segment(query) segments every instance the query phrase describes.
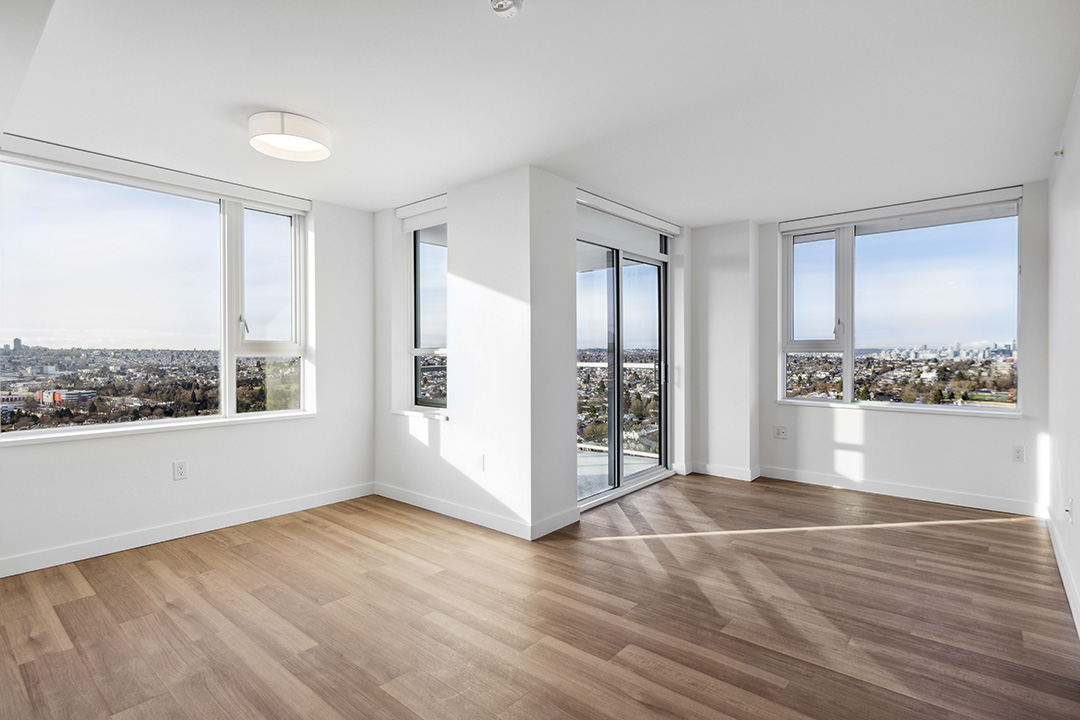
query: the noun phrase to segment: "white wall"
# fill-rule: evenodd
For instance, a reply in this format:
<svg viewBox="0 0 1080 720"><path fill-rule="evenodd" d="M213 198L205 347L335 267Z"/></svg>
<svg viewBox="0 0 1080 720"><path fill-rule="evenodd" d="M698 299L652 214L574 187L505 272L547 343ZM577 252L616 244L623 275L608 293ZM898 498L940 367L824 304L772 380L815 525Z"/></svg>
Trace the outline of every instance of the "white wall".
<svg viewBox="0 0 1080 720"><path fill-rule="evenodd" d="M311 353L317 364L317 415L300 419L137 434L118 432L109 436L27 445L7 445L0 449L0 577L363 495L373 491L374 430L372 420L373 246L372 215L317 202L310 216L315 236L312 247L316 320ZM179 483L171 480L174 460L187 460L190 478Z"/></svg>
<svg viewBox="0 0 1080 720"><path fill-rule="evenodd" d="M695 422L691 423L693 471L750 481L759 475L758 403L759 360L758 355L758 233L756 224L744 221L693 230L691 246L691 286L692 390Z"/></svg>
<svg viewBox="0 0 1080 720"><path fill-rule="evenodd" d="M532 539L578 520L577 485L576 427L573 421L577 414L576 261L576 188L573 183L536 168L530 168L530 236L531 374L531 443Z"/></svg>
<svg viewBox="0 0 1080 720"><path fill-rule="evenodd" d="M780 358L778 353L779 239L776 224L760 227L760 403L761 473L765 476L1032 515L1045 514L1049 462L1047 434L1047 184L1043 182L1025 185L1021 223L1020 258L1023 269L1019 283L1020 308L1019 363L1022 418L972 417L851 407L809 407L777 403ZM1012 462L1011 448L1018 445L1027 447L1027 463ZM773 425L788 426L788 440L773 439Z"/></svg>
<svg viewBox="0 0 1080 720"><path fill-rule="evenodd" d="M1064 146L1065 154L1053 160L1049 183L1050 244L1049 309L1050 338L1049 353L1049 381L1050 385L1049 424L1051 444L1050 501L1049 524L1062 576L1078 628L1080 628L1080 521L1064 512L1070 498L1075 500L1074 514L1080 510L1080 412L1070 390L1077 382L1077 360L1080 356L1080 284L1077 279L1080 262L1080 83L1077 84L1059 148Z"/></svg>
<svg viewBox="0 0 1080 720"><path fill-rule="evenodd" d="M575 189L573 184L534 168L525 167L448 191L447 198L448 238L448 420L409 413L396 405L391 389L409 369L393 346L408 339L401 336L402 309L409 301L412 283L392 281L408 277L408 240L390 211L378 214L378 303L377 490L380 494L525 538L534 538L577 520L574 428L575 388L574 255Z"/></svg>

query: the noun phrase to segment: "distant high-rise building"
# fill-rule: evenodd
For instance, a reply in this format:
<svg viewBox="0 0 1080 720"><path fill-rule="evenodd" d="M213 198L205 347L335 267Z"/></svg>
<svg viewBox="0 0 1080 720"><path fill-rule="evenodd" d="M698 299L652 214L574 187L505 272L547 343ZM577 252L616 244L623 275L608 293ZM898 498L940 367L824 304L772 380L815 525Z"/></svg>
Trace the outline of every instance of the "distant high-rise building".
<svg viewBox="0 0 1080 720"><path fill-rule="evenodd" d="M22 346L22 340L19 338L14 338L13 343L13 347L15 351L21 350Z"/></svg>

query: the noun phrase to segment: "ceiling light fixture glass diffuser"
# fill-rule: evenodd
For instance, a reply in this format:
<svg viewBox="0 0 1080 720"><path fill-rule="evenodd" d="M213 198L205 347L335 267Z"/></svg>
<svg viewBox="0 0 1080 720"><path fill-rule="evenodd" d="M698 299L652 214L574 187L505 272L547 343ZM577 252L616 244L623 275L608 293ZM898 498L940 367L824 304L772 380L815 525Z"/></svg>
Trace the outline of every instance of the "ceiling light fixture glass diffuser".
<svg viewBox="0 0 1080 720"><path fill-rule="evenodd" d="M261 153L280 159L304 162L318 161L328 158L331 153L331 138L329 129L320 123L307 117L280 111L258 112L249 118L249 140L252 147Z"/></svg>

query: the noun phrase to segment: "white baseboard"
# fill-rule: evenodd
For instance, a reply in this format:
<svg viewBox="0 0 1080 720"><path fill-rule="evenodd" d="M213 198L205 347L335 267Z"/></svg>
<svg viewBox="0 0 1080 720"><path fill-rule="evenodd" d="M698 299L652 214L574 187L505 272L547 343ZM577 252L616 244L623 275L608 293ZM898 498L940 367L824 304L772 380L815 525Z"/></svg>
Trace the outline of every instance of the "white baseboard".
<svg viewBox="0 0 1080 720"><path fill-rule="evenodd" d="M994 496L869 480L856 480L838 475L775 467L760 467L760 476L824 486L848 489L893 496L1038 517L1045 517L1045 509L1034 502Z"/></svg>
<svg viewBox="0 0 1080 720"><path fill-rule="evenodd" d="M760 468L756 467L752 468L736 467L710 463L694 463L691 465L693 472L714 476L746 481L751 481L760 475Z"/></svg>
<svg viewBox="0 0 1080 720"><path fill-rule="evenodd" d="M1080 586L1077 575L1073 571L1068 561L1068 557L1064 550L1066 546L1058 530L1059 524L1051 519L1046 522L1049 532L1057 564L1065 590L1078 635L1080 637Z"/></svg>
<svg viewBox="0 0 1080 720"><path fill-rule="evenodd" d="M531 528L531 535L530 540L535 540L557 530L579 521L580 517L580 511L576 506L551 515L533 524Z"/></svg>
<svg viewBox="0 0 1080 720"><path fill-rule="evenodd" d="M508 517L466 506L443 499L394 486L378 483L375 491L378 495L501 532L526 540L533 540L578 521L580 517L579 509L575 506L548 516L531 525L522 519Z"/></svg>
<svg viewBox="0 0 1080 720"><path fill-rule="evenodd" d="M517 517L508 517L470 507L425 494L377 482L375 493L381 496L495 530L527 540L532 540L532 528L528 523Z"/></svg>
<svg viewBox="0 0 1080 720"><path fill-rule="evenodd" d="M374 493L375 483L366 483L309 495L138 530L24 554L0 558L0 578L134 548L280 515L365 496Z"/></svg>

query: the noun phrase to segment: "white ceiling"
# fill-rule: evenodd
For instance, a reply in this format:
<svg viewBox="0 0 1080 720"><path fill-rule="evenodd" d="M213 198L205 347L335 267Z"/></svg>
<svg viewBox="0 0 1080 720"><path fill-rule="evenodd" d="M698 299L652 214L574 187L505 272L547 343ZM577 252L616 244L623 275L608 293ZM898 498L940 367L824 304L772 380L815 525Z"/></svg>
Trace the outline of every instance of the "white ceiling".
<svg viewBox="0 0 1080 720"><path fill-rule="evenodd" d="M486 0L56 0L10 114L4 132L372 211L404 204L504 170L533 163L593 191L691 227L742 219L778 220L1045 180L1080 68L1080 3L1075 0L688 0L527 0L516 19L497 18ZM334 155L324 163L292 164L259 155L247 145L246 118L261 110L287 110L328 124L334 136Z"/></svg>

